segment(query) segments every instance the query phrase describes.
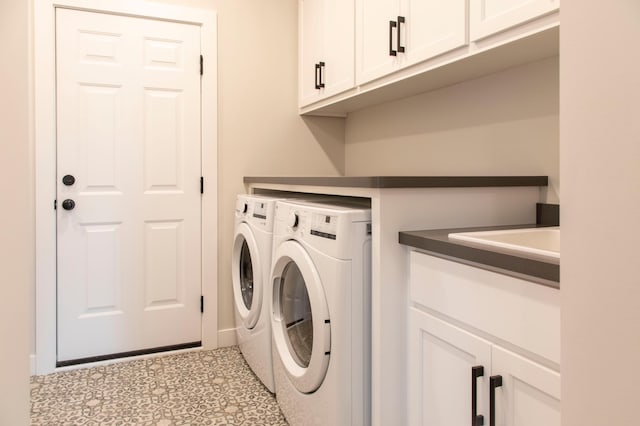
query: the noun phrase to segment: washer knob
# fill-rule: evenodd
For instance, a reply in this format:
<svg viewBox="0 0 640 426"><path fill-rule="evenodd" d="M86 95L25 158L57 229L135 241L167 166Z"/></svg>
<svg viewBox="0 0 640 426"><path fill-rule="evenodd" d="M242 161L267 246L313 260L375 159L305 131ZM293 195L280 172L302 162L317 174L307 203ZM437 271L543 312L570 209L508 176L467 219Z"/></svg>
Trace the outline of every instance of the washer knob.
<svg viewBox="0 0 640 426"><path fill-rule="evenodd" d="M236 211L240 213L241 214L246 214L248 210L248 203L240 200L238 200L236 204Z"/></svg>
<svg viewBox="0 0 640 426"><path fill-rule="evenodd" d="M297 213L293 212L291 212L288 217L287 220L287 226L288 226L293 229L294 229L298 226L299 222L299 217Z"/></svg>

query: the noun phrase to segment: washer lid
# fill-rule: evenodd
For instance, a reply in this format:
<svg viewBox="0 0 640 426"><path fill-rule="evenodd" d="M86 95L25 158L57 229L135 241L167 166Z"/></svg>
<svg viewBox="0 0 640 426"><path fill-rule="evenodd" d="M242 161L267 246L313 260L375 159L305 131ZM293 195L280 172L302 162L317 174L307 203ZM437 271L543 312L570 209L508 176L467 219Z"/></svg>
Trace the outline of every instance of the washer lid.
<svg viewBox="0 0 640 426"><path fill-rule="evenodd" d="M310 257L299 243L291 240L285 242L278 247L275 254L272 272L273 290L272 329L275 348L293 385L302 393L311 393L318 389L323 381L328 368L331 348L331 334L329 313L323 287L318 273Z"/></svg>
<svg viewBox="0 0 640 426"><path fill-rule="evenodd" d="M236 227L232 255L232 279L234 296L236 309L242 319L244 327L248 329L255 327L259 317L261 308L263 295L262 270L260 266L260 255L255 238L249 227L246 223L241 223Z"/></svg>

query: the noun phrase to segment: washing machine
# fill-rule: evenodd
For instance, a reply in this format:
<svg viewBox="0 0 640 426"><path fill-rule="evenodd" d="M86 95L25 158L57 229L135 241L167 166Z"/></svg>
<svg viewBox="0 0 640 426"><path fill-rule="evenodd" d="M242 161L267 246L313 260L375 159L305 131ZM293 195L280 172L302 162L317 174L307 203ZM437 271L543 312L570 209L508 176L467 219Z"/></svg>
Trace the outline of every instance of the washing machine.
<svg viewBox="0 0 640 426"><path fill-rule="evenodd" d="M277 401L288 422L293 426L329 425L336 426L370 425L371 282L371 209L342 203L279 201L276 204L271 275L272 291L272 307L271 311L273 364Z"/></svg>
<svg viewBox="0 0 640 426"><path fill-rule="evenodd" d="M269 391L273 393L275 388L272 365L270 310L271 305L270 290L267 286L270 273L275 202L278 198L256 195L241 194L237 196L235 211L235 226L232 255L232 279L234 298L237 342L247 363Z"/></svg>

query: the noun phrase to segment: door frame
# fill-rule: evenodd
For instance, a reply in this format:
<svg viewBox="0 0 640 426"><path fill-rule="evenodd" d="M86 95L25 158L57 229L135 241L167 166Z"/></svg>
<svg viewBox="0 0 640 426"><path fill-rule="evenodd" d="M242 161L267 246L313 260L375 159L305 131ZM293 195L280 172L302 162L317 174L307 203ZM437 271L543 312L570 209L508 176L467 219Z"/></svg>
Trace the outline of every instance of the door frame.
<svg viewBox="0 0 640 426"><path fill-rule="evenodd" d="M201 117L206 118L201 120L201 165L205 183L201 206L202 258L201 266L202 292L206 302L202 320L202 347L206 349L218 348L218 309L217 184L217 18L217 11L157 3L141 0L111 0L107 2L99 0L36 0L34 4L33 38L34 60L35 175L36 274L35 279L35 358L32 373L40 375L68 368L56 368L57 307L56 302L56 214L53 203L56 198L56 109L55 50L55 9L64 8L186 23L201 26L201 51L204 58L204 73L201 78Z"/></svg>

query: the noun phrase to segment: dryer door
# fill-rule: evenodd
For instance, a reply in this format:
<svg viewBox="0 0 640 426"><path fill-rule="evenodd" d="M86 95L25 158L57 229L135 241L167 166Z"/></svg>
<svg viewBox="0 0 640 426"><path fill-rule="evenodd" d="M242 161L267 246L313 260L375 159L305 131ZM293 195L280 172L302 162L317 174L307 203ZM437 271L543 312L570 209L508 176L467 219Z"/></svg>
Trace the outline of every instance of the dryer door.
<svg viewBox="0 0 640 426"><path fill-rule="evenodd" d="M280 245L275 252L272 272L273 290L272 329L275 348L293 385L301 392L310 393L319 388L323 381L329 364L331 341L330 319L324 290L318 273L310 257L299 243L289 240Z"/></svg>
<svg viewBox="0 0 640 426"><path fill-rule="evenodd" d="M242 319L244 327L251 330L256 324L259 317L262 301L262 291L263 287L260 263L259 252L255 238L249 227L246 223L240 223L236 228L232 256L232 279L234 296L236 309Z"/></svg>

